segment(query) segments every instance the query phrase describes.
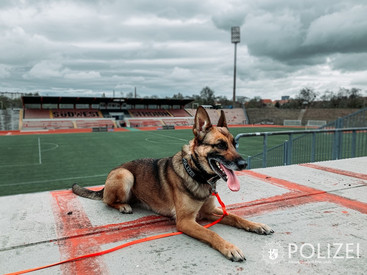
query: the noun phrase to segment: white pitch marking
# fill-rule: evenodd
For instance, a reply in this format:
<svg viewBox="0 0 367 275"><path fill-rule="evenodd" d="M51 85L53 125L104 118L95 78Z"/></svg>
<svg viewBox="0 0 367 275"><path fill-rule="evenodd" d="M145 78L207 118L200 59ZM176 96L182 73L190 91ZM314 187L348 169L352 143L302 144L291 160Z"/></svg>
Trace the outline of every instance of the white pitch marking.
<svg viewBox="0 0 367 275"><path fill-rule="evenodd" d="M48 149L43 149L42 152L46 152L54 150L58 148L59 146L59 144L51 143L43 143L43 145L47 144L55 146Z"/></svg>
<svg viewBox="0 0 367 275"><path fill-rule="evenodd" d="M170 138L175 139L186 142L189 141L189 140L176 137L167 135L159 134L155 133L152 135L155 135L164 137L168 138L166 137Z"/></svg>
<svg viewBox="0 0 367 275"><path fill-rule="evenodd" d="M39 163L41 166L42 162L41 147L41 145L40 138L38 138L38 142L39 156Z"/></svg>

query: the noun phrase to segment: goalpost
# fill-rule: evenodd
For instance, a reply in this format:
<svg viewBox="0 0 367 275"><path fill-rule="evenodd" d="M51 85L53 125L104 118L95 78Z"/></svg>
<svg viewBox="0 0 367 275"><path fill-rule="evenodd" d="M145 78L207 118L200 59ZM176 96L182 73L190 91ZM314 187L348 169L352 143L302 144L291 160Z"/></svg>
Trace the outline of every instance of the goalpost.
<svg viewBox="0 0 367 275"><path fill-rule="evenodd" d="M308 120L307 124L306 125L306 129L311 128L319 128L327 124L327 121L323 120Z"/></svg>
<svg viewBox="0 0 367 275"><path fill-rule="evenodd" d="M301 126L302 124L301 125L301 120L283 120L283 125L286 126Z"/></svg>

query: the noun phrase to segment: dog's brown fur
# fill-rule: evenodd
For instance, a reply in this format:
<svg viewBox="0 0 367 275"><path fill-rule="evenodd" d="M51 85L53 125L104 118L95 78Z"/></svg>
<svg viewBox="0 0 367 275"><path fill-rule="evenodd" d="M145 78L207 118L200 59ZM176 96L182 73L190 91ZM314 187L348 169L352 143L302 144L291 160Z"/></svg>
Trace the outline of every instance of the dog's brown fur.
<svg viewBox="0 0 367 275"><path fill-rule="evenodd" d="M234 245L226 241L214 232L199 225L196 221L197 216L212 221L217 220L223 213L222 209L216 207L215 198L211 196L212 186L208 183L199 181L190 176L183 166L183 157L196 174L204 174L206 178L212 177L218 181L218 174L210 163L210 158L214 158L216 162L222 163L231 170L243 170L247 164L236 151L233 137L228 130L223 110L217 126L212 126L208 115L204 108L198 107L193 128L194 138L188 145L184 145L181 151L172 157L159 159L144 159L128 162L111 171L107 178L104 189L96 192L84 188L74 184L72 188L74 193L81 196L94 199L102 199L104 203L124 213L132 213L132 209L129 203L139 201L154 211L162 215L174 217L176 221L177 230L211 245L229 259L233 261L244 261L245 257L242 251ZM225 224L260 234L270 234L274 231L267 225L249 221L230 213L220 222Z"/></svg>

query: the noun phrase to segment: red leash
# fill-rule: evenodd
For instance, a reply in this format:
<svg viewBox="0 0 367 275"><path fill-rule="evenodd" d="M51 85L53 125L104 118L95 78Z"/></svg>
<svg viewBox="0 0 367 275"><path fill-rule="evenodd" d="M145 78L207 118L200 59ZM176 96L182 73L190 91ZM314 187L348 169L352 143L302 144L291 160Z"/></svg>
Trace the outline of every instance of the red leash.
<svg viewBox="0 0 367 275"><path fill-rule="evenodd" d="M11 275L22 274L31 272L51 267L71 262L81 260L87 258L99 256L107 254L126 247L145 242L177 235L184 234L181 232L175 232L171 233L167 233L135 240L109 249L98 252L80 256L51 264L39 267L33 268L12 273L4 274L5 275ZM223 210L223 215L217 220L209 224L204 226L206 229L218 223L228 214L224 204L217 193L215 191L212 195L216 196L217 199Z"/></svg>

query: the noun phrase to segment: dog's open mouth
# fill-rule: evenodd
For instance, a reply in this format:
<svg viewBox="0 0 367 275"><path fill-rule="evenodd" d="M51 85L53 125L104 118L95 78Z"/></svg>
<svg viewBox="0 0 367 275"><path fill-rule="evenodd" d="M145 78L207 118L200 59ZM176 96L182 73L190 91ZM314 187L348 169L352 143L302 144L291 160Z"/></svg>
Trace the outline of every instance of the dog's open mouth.
<svg viewBox="0 0 367 275"><path fill-rule="evenodd" d="M234 171L227 167L216 159L211 158L210 160L209 158L209 163L213 171L225 181L227 182L228 188L232 191L239 191L240 188L240 184L238 179L234 172Z"/></svg>

